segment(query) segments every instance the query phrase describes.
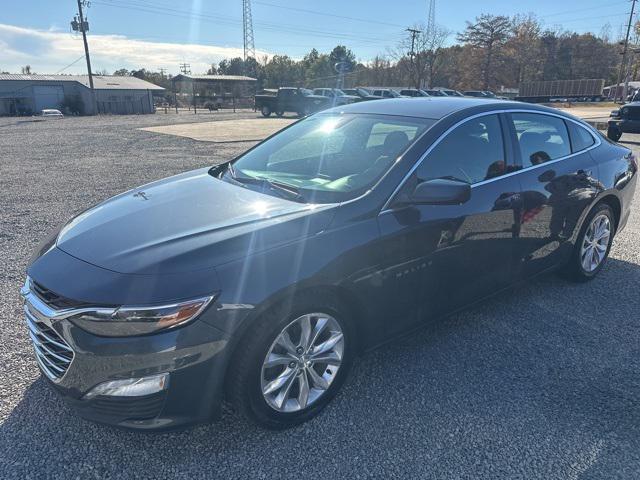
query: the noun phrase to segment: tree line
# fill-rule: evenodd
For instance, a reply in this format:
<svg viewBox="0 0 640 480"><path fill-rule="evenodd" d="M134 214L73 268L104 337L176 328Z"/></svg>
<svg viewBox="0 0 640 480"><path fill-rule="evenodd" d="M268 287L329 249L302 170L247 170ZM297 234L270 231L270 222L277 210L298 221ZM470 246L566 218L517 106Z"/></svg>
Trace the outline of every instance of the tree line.
<svg viewBox="0 0 640 480"><path fill-rule="evenodd" d="M344 86L403 86L420 88L437 86L465 90L472 89L499 90L503 87L513 88L526 81L604 78L607 84L616 82L621 59L619 43L612 41L606 27L599 35L544 28L541 21L534 15L507 16L483 14L467 24L465 30L456 34L438 25L430 31L423 25L414 25L420 31L413 40L408 37L393 48L367 62L357 61L355 55L347 46L339 45L325 54L313 49L301 59L295 59L287 55L277 55L244 61L240 58L225 59L209 68L207 74L246 75L257 78L258 88L276 88L282 86L329 87L341 85L341 79ZM132 75L147 80L170 89L170 77L146 70L131 71L117 70L115 75ZM339 62L347 65L347 71L342 78L336 73L335 65ZM638 69L635 63L632 68L632 76L637 77ZM633 41L637 40L640 28L635 27ZM451 44L452 36L457 41Z"/></svg>

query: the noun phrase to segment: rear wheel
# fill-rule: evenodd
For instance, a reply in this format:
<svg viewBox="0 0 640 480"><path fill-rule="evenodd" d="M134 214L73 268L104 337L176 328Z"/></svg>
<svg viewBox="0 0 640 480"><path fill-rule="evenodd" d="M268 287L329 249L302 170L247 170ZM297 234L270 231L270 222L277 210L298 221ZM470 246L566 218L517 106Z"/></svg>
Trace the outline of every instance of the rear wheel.
<svg viewBox="0 0 640 480"><path fill-rule="evenodd" d="M607 132L607 137L612 140L614 141L618 141L621 137L622 136L622 132L619 127L613 126L609 126Z"/></svg>
<svg viewBox="0 0 640 480"><path fill-rule="evenodd" d="M277 111L275 112L278 117L282 117L284 115L284 111Z"/></svg>
<svg viewBox="0 0 640 480"><path fill-rule="evenodd" d="M267 312L252 330L245 343L238 348L229 375L229 394L231 402L251 420L267 428L283 429L305 422L318 414L336 394L347 376L353 358L354 346L347 321L346 310L332 298L320 295L313 297L306 297L290 303L283 303Z"/></svg>
<svg viewBox="0 0 640 480"><path fill-rule="evenodd" d="M261 113L264 117L268 117L270 116L272 112L270 107L268 105L264 105L261 109Z"/></svg>
<svg viewBox="0 0 640 480"><path fill-rule="evenodd" d="M571 258L564 271L565 275L572 280L582 282L592 280L603 267L608 257L615 231L615 217L611 208L605 202L595 206L586 219L578 237Z"/></svg>

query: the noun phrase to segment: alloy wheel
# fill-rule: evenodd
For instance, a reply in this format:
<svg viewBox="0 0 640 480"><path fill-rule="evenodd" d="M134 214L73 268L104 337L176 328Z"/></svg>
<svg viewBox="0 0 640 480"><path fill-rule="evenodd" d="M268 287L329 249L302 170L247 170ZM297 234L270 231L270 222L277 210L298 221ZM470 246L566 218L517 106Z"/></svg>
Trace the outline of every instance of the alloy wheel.
<svg viewBox="0 0 640 480"><path fill-rule="evenodd" d="M604 214L595 216L584 235L583 242L581 247L580 258L582 267L586 272L590 273L596 270L602 263L606 255L611 235L611 223L609 217Z"/></svg>
<svg viewBox="0 0 640 480"><path fill-rule="evenodd" d="M282 330L270 347L264 360L261 373L261 389L264 399L270 407L279 412L290 413L302 410L316 402L326 393L337 374L342 363L344 348L344 334L337 320L329 315L321 313L311 313L296 318Z"/></svg>

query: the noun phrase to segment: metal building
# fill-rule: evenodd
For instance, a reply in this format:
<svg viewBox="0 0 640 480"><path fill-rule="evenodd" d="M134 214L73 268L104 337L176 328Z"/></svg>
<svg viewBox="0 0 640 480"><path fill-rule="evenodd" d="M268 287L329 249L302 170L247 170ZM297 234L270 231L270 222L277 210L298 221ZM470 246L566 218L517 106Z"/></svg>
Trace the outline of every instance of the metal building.
<svg viewBox="0 0 640 480"><path fill-rule="evenodd" d="M217 108L231 107L231 105L248 107L253 105L253 98L257 82L256 78L238 75L194 75L180 74L172 78L174 90L181 98L183 103L202 106L213 104Z"/></svg>
<svg viewBox="0 0 640 480"><path fill-rule="evenodd" d="M154 112L153 94L163 94L164 88L135 77L113 76L93 76L96 100L95 109L91 97L87 75L50 75L0 74L0 115L33 115L44 109L53 108L88 115L99 113L122 114L145 114Z"/></svg>

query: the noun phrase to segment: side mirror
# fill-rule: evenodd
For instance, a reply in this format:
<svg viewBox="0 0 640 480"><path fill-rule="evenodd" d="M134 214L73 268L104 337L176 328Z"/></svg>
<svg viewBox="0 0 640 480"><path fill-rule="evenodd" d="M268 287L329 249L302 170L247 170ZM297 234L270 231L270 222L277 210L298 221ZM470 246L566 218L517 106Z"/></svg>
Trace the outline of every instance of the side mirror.
<svg viewBox="0 0 640 480"><path fill-rule="evenodd" d="M441 178L422 182L417 185L409 198L410 203L417 204L456 205L464 203L469 200L471 193L471 188L470 184L463 181Z"/></svg>

